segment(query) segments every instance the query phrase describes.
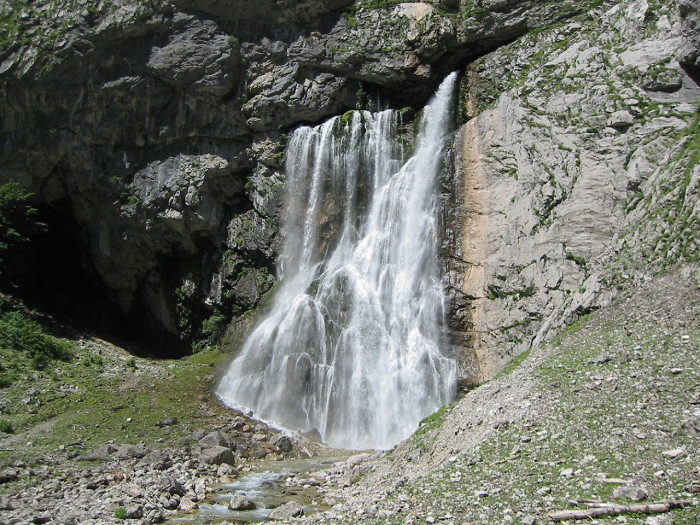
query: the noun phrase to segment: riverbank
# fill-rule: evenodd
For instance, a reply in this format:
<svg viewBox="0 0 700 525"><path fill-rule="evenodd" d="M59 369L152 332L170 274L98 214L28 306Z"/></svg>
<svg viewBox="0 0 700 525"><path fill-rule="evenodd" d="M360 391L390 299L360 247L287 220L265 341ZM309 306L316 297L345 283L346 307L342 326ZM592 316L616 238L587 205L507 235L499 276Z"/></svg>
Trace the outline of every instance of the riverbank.
<svg viewBox="0 0 700 525"><path fill-rule="evenodd" d="M180 512L193 512L218 484L229 483L261 462L313 455L312 445L302 445L278 431L220 405L211 392L218 367L229 357L212 349L181 360L158 360L135 357L122 348L95 337L84 335L71 340L70 355L64 360L55 360L40 369L32 369L21 352L4 351L3 365L14 372L11 383L0 390L1 419L5 425L0 437L0 524L28 523L101 524L131 519L154 524Z"/></svg>

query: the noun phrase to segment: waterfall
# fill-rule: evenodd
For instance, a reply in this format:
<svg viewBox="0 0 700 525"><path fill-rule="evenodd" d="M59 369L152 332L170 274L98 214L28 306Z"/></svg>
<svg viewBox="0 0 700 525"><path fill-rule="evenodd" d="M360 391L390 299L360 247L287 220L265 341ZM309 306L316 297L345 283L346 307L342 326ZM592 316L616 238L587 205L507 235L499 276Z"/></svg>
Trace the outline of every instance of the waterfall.
<svg viewBox="0 0 700 525"><path fill-rule="evenodd" d="M288 200L282 222L283 246L280 257L280 283L269 314L251 333L237 358L232 361L216 392L226 405L254 412L256 417L283 428L319 432L324 444L349 449L389 449L417 429L419 421L453 399L456 381L456 362L442 354L444 297L437 263L436 185L452 110L452 95L457 76L454 72L444 81L423 112L413 154L405 163L403 148L397 136L400 114L391 110L376 113L354 111L351 119L336 117L319 126L298 128L291 136L286 155L287 192Z"/></svg>

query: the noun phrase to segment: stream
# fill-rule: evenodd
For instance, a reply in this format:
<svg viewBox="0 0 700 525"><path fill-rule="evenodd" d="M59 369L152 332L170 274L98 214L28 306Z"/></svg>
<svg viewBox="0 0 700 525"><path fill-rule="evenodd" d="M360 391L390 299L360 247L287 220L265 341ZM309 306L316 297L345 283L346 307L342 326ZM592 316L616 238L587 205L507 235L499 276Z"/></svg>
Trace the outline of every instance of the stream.
<svg viewBox="0 0 700 525"><path fill-rule="evenodd" d="M247 473L243 473L231 482L217 486L215 491L204 501L200 502L198 510L192 513L178 515L166 520L167 524L190 524L203 525L233 523L253 523L266 521L273 509L293 500L303 507L304 515L310 515L330 508L320 503L324 496L319 490L319 486L300 485L287 486L286 479L301 474L326 469L335 463L347 459L348 455L333 455L301 459L292 458L280 461L266 461ZM257 508L253 510L235 511L228 508L229 501L236 495L244 496L255 503Z"/></svg>

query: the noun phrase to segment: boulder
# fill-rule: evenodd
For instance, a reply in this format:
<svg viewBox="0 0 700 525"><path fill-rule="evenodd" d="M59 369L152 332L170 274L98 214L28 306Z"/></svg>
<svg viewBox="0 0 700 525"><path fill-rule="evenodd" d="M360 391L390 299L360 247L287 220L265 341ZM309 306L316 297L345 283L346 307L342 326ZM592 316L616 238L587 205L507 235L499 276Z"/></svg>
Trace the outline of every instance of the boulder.
<svg viewBox="0 0 700 525"><path fill-rule="evenodd" d="M205 463L209 464L218 465L224 464L235 465L235 457L230 448L219 446L212 446L202 450L200 454L200 460Z"/></svg>
<svg viewBox="0 0 700 525"><path fill-rule="evenodd" d="M236 446L234 440L229 436L219 431L215 431L206 435L198 440L197 444L203 448L219 446L220 447L225 447L234 450Z"/></svg>
<svg viewBox="0 0 700 525"><path fill-rule="evenodd" d="M636 501L641 501L647 499L649 494L647 490L643 488L636 486L627 485L625 486L621 486L616 488L613 493L613 498L618 499L630 499Z"/></svg>
<svg viewBox="0 0 700 525"><path fill-rule="evenodd" d="M278 507L271 512L268 517L269 520L284 520L303 516L304 512L302 506L292 500Z"/></svg>
<svg viewBox="0 0 700 525"><path fill-rule="evenodd" d="M283 434L278 434L271 439L271 444L279 448L281 452L285 453L289 453L293 450L294 442L290 437Z"/></svg>
<svg viewBox="0 0 700 525"><path fill-rule="evenodd" d="M131 458L140 459L146 456L150 452L142 445L134 445L127 444L123 445L119 445L116 450L114 454L115 457L121 459Z"/></svg>
<svg viewBox="0 0 700 525"><path fill-rule="evenodd" d="M126 507L126 513L125 515L127 519L139 519L143 517L143 506L136 504L134 505L130 505Z"/></svg>
<svg viewBox="0 0 700 525"><path fill-rule="evenodd" d="M635 121L635 117L629 111L625 110L621 110L615 112L608 118L607 123L608 126L613 128L624 129L632 125Z"/></svg>
<svg viewBox="0 0 700 525"><path fill-rule="evenodd" d="M198 504L189 498L183 497L180 501L178 509L185 512L192 512L198 508Z"/></svg>
<svg viewBox="0 0 700 525"><path fill-rule="evenodd" d="M17 472L9 470L4 470L0 471L0 483L6 483L8 482L17 480L19 477L17 473Z"/></svg>
<svg viewBox="0 0 700 525"><path fill-rule="evenodd" d="M236 495L231 498L228 504L228 509L236 511L240 511L253 510L257 508L256 504L251 500L242 495Z"/></svg>

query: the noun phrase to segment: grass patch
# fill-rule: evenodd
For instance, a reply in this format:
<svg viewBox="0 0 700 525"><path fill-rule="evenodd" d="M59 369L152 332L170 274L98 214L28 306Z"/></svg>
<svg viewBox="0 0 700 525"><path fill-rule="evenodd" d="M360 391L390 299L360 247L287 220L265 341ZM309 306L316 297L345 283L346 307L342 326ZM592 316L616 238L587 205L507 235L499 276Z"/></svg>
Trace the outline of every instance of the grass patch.
<svg viewBox="0 0 700 525"><path fill-rule="evenodd" d="M67 362L53 362L51 367L32 372L26 355L22 352L3 349L3 357L9 357L16 370L16 380L2 391L8 402L3 410L4 418L17 434L25 434L34 445L20 452L25 462L41 461L43 455L55 453L61 445L80 454L108 443L146 443L156 449L210 425L215 416L225 417L227 410L210 401L210 389L215 379L215 366L228 356L216 350L203 351L186 359L162 361L139 359L139 368L135 367L136 359L122 357L123 351L106 347L97 351L93 348L75 348L77 362L85 366L75 366ZM0 454L0 468L10 466L18 454ZM163 427L158 424L167 418L178 418L178 425Z"/></svg>
<svg viewBox="0 0 700 525"><path fill-rule="evenodd" d="M19 311L11 311L0 315L0 349L3 353L18 352L28 358L30 367L36 370L42 370L53 361L69 361L73 358L74 352L73 344L68 340L55 337L46 333L42 326L36 321ZM3 383L9 386L9 376L5 374ZM11 362L10 358L4 362Z"/></svg>
<svg viewBox="0 0 700 525"><path fill-rule="evenodd" d="M415 432L414 436L421 436L441 427L450 411L455 403L443 406L439 410L422 420L419 425L419 429Z"/></svg>
<svg viewBox="0 0 700 525"><path fill-rule="evenodd" d="M504 368L495 378L499 378L507 375L511 373L516 369L527 359L531 352L530 347L527 350L519 354L504 367Z"/></svg>

